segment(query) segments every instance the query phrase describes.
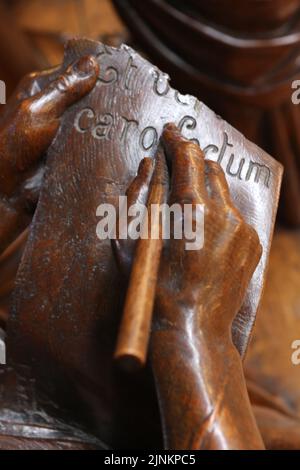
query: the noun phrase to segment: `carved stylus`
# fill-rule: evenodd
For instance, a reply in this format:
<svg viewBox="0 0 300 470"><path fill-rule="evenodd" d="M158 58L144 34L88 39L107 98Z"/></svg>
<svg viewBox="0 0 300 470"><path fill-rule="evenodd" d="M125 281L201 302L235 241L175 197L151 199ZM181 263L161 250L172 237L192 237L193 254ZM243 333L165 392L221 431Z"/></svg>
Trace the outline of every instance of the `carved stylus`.
<svg viewBox="0 0 300 470"><path fill-rule="evenodd" d="M115 354L115 358L124 369L131 370L138 369L146 363L146 359L151 327L152 314L154 305L156 288L161 252L163 243L162 236L162 218L158 207L167 201L168 189L168 172L164 152L160 146L155 157L155 164L149 190L147 205L147 211L141 231L143 235L138 240L132 267L118 339Z"/></svg>

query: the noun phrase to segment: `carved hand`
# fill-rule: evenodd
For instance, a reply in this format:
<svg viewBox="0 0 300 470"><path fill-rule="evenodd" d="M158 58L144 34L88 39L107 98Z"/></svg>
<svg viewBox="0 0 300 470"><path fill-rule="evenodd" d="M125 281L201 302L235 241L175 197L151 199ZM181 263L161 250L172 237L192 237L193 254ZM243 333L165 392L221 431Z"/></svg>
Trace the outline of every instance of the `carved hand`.
<svg viewBox="0 0 300 470"><path fill-rule="evenodd" d="M165 243L160 268L152 340L152 361L164 426L167 447L174 449L221 448L262 448L262 443L251 410L247 395L240 357L231 341L231 324L242 303L249 282L261 255L261 248L257 234L244 220L232 202L224 174L219 164L204 160L203 153L197 145L184 139L176 127L170 124L163 131L162 142L172 166L170 204L204 204L204 245L202 249L190 251L185 249L187 240L170 240ZM128 191L128 206L136 201L145 202L152 169L151 161L144 160L135 179ZM123 240L116 243L118 258L128 271L134 248L132 241L127 244Z"/></svg>
<svg viewBox="0 0 300 470"><path fill-rule="evenodd" d="M54 69L38 74L31 74L23 80L14 95L5 107L0 117L0 192L1 202L0 249L4 248L29 222L36 203L43 175L43 163L42 158L57 132L60 124L60 118L67 108L88 93L95 85L98 73L98 65L94 57L88 56L69 66L62 75L58 75L58 69ZM41 77L45 87L41 90L37 87L37 78L41 83Z"/></svg>
<svg viewBox="0 0 300 470"><path fill-rule="evenodd" d="M202 249L194 250L186 250L187 240L171 240L165 247L161 267L157 295L157 306L159 313L156 318L158 329L182 329L188 332L192 326L217 338L231 340L231 324L241 306L247 287L261 255L261 248L258 237L254 229L244 222L243 218L232 202L224 173L219 164L208 160L204 161L204 155L197 145L184 139L174 125L169 125L164 131L162 140L168 157L172 163L172 174L170 204L203 204L205 216L204 221L204 245Z"/></svg>

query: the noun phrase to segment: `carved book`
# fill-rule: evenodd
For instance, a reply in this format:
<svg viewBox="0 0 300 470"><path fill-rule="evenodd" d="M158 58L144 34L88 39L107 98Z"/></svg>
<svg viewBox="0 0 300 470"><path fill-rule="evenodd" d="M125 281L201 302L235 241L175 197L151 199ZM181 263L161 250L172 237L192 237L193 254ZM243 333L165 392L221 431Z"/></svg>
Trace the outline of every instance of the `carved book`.
<svg viewBox="0 0 300 470"><path fill-rule="evenodd" d="M252 143L195 97L184 95L171 88L168 77L130 48L124 45L117 49L89 40L71 40L67 46L64 67L83 55L91 54L96 56L101 67L97 85L91 93L71 108L63 117L60 130L48 153L46 175L24 255L19 269L10 327L14 343L11 352L15 360L36 365L42 369L42 357L74 370L79 370L94 382L98 381L100 356L102 364L111 363L124 297L124 284L116 266L109 240L98 240L95 228L99 220L96 214L98 205L106 202L116 205L135 175L140 161L145 156L154 156L163 127L168 122L176 122L185 137L199 144L208 158L220 162L225 172L234 202L245 218L257 230L263 249L263 255L251 281L245 301L233 324L233 339L241 355L245 353L262 293L277 207L282 174L282 166L262 150ZM105 367L102 374L110 374Z"/></svg>

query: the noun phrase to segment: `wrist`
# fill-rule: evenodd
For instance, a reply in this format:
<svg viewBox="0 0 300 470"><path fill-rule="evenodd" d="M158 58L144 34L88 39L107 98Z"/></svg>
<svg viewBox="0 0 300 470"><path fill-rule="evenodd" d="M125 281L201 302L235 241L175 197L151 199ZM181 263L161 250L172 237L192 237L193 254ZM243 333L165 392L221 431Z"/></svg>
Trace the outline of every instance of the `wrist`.
<svg viewBox="0 0 300 470"><path fill-rule="evenodd" d="M176 302L171 302L161 303L154 317L153 334L158 331L162 331L175 338L180 331L181 339L189 344L192 334L196 338L199 334L201 337L201 342L210 344L212 338L216 341L229 347L232 345L231 338L231 328L235 310L232 307L233 313L227 305L215 296L215 300L214 304L208 302L191 302L191 298L186 302L181 300Z"/></svg>
<svg viewBox="0 0 300 470"><path fill-rule="evenodd" d="M153 333L151 344L151 357L163 424L168 447L178 449L193 449L201 447L201 439L205 437L206 427L212 425L211 419L215 422L219 419L220 411L220 397L223 396L222 403L229 409L230 398L227 394L227 385L230 381L234 371L242 371L240 358L237 351L231 343L218 341L203 334L192 334L172 328L167 330L158 330Z"/></svg>

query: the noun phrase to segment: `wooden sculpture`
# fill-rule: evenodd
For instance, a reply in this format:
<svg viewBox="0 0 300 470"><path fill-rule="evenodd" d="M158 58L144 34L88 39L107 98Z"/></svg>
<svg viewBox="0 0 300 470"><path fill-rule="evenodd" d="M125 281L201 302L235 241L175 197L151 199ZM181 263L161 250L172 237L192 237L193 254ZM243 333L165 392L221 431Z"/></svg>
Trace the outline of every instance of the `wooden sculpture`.
<svg viewBox="0 0 300 470"><path fill-rule="evenodd" d="M1 372L0 448L115 448L228 449L262 449L264 445L249 402L241 359L246 350L260 298L274 221L282 171L280 165L194 98L184 96L168 87L167 77L129 48L112 49L98 43L84 40L70 42L63 67L27 78L1 116L1 241L2 251L29 224L34 213L11 299L12 307L7 323L8 367ZM133 243L116 240L112 249L110 240L101 241L96 238L97 208L101 202L116 201L126 190L132 201L147 197L153 176L153 166L145 156L153 158L160 140L169 162L169 202L203 203L206 209L205 242L203 249L195 253L184 250L184 240L171 240L164 245L159 271L159 278L150 345L150 359L145 369L130 377L113 365L113 358L128 279L127 275L134 258ZM239 155L239 174L232 171L235 155ZM16 262L23 237L11 252ZM6 251L3 256L4 266L9 266ZM270 433L263 438L271 446ZM232 154L224 156L228 145ZM291 438L292 445L298 442L296 437Z"/></svg>
<svg viewBox="0 0 300 470"><path fill-rule="evenodd" d="M168 193L168 174L166 160L163 150L159 146L154 161L155 166L151 180L151 186L148 191L147 204L147 220L143 227L143 232L136 248L130 253L125 249L126 259L131 260L134 254L134 262L130 269L130 282L128 286L124 306L124 311L119 333L115 355L116 360L126 369L134 369L146 365L148 344L149 343L152 321L152 317L156 294L159 267L163 245L161 216L158 210L155 215L152 211L153 205L161 205L167 203ZM151 231L158 234L157 238L151 235ZM131 200L128 207L132 206ZM117 245L116 249L121 248Z"/></svg>
<svg viewBox="0 0 300 470"><path fill-rule="evenodd" d="M300 188L299 165L300 152L299 139L299 106L293 104L291 97L295 90L292 86L294 80L299 80L299 46L300 42L299 23L300 0L245 0L241 1L227 0L222 1L190 0L183 2L172 0L148 0L146 9L140 0L114 0L115 6L131 32L135 41L150 58L154 62L173 77L175 86L199 97L213 109L232 124L250 139L275 156L285 167L282 196L282 214L285 221L294 226L300 225Z"/></svg>

